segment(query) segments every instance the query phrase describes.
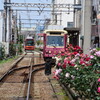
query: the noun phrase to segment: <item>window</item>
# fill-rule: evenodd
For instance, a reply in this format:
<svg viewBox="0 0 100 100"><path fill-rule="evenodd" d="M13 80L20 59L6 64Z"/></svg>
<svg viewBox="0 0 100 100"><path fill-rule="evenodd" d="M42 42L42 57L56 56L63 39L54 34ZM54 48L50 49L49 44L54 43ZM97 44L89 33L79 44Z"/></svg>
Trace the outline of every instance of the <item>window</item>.
<svg viewBox="0 0 100 100"><path fill-rule="evenodd" d="M62 36L47 36L47 46L63 46L64 44L63 38L65 37Z"/></svg>
<svg viewBox="0 0 100 100"><path fill-rule="evenodd" d="M68 26L69 28L74 26L74 23L72 22L68 22L67 24L67 28Z"/></svg>

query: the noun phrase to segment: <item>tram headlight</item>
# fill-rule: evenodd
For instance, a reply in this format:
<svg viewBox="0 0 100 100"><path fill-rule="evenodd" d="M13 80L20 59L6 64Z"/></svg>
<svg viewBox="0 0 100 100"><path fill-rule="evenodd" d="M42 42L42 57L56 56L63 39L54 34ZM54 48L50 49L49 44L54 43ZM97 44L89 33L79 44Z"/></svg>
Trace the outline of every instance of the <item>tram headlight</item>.
<svg viewBox="0 0 100 100"><path fill-rule="evenodd" d="M48 52L51 53L51 51Z"/></svg>
<svg viewBox="0 0 100 100"><path fill-rule="evenodd" d="M48 51L45 52L48 53Z"/></svg>
<svg viewBox="0 0 100 100"><path fill-rule="evenodd" d="M46 50L46 53L50 53L52 52L48 50L47 52Z"/></svg>

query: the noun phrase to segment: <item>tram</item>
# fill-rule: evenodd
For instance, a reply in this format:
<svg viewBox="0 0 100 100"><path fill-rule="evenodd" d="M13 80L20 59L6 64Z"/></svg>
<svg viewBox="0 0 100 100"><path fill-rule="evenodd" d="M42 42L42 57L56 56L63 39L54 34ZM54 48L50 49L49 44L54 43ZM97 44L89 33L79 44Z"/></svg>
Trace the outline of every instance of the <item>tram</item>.
<svg viewBox="0 0 100 100"><path fill-rule="evenodd" d="M34 42L34 38L30 36L31 37L27 37L25 40L25 42L24 47L25 51L33 51L35 48Z"/></svg>
<svg viewBox="0 0 100 100"><path fill-rule="evenodd" d="M55 62L54 56L60 53L65 51L66 50L67 42L67 31L63 30L45 30L44 33L44 37L43 35L44 39L44 42L43 40L44 45L43 50L43 56L45 63L46 61L45 69L46 67L45 72L45 74L50 74L51 73L50 69L51 70L49 66L56 63Z"/></svg>

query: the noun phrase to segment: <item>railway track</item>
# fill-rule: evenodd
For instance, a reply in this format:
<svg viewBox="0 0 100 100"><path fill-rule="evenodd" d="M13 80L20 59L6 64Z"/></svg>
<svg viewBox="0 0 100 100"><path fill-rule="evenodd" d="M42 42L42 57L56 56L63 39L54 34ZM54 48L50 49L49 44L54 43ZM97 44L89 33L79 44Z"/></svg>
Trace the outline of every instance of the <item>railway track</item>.
<svg viewBox="0 0 100 100"><path fill-rule="evenodd" d="M21 60L16 61L16 64L9 69L9 71L4 74L0 79L0 100L61 100L59 96L59 94L57 97L56 92L54 89L55 86L53 88L52 82L53 82L52 77L53 76L45 76L44 73L44 66L45 62L44 64L42 57L41 59L40 56L36 54L32 55L34 54L28 54L30 55L25 55L21 58L19 59ZM53 83L54 85L57 85L57 83Z"/></svg>

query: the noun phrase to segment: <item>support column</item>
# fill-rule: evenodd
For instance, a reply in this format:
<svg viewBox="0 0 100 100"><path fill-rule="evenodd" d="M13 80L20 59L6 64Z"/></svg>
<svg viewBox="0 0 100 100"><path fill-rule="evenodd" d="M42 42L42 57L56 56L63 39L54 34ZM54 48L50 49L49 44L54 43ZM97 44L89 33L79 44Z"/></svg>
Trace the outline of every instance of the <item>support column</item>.
<svg viewBox="0 0 100 100"><path fill-rule="evenodd" d="M90 0L83 0L83 4L82 2L83 6L83 9L82 7L83 11L82 14L83 12L82 17L82 34L84 37L83 46L83 50L84 54L89 54L89 50L91 46L91 15L92 1Z"/></svg>
<svg viewBox="0 0 100 100"><path fill-rule="evenodd" d="M6 16L5 21L5 35L6 49L6 54L9 55L9 45L11 37L11 32L12 34L11 27L11 7L5 7ZM10 3L10 0L5 0L5 3Z"/></svg>
<svg viewBox="0 0 100 100"><path fill-rule="evenodd" d="M57 14L55 14L55 10L54 3L55 5L55 0L52 0L52 24L55 25L57 24L57 20L56 22L57 18Z"/></svg>

